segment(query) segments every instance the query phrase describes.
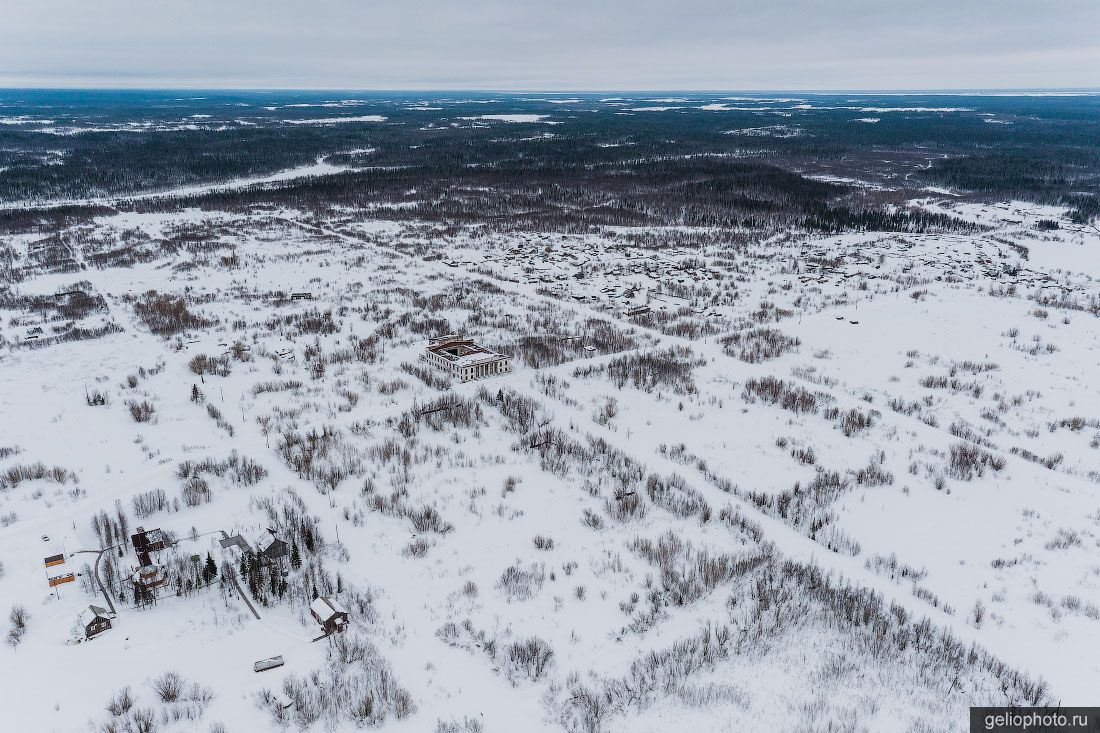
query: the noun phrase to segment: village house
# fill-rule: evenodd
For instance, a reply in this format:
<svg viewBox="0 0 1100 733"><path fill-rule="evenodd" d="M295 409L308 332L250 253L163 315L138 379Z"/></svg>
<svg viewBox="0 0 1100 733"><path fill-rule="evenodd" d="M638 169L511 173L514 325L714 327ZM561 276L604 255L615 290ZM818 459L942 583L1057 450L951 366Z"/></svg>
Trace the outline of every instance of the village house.
<svg viewBox="0 0 1100 733"><path fill-rule="evenodd" d="M314 600L310 606L311 613L326 635L345 630L348 620L348 611L334 598L321 596Z"/></svg>
<svg viewBox="0 0 1100 733"><path fill-rule="evenodd" d="M161 567L151 564L145 564L132 572L130 578L135 590L136 597L148 596L155 597L156 589L165 585L168 581L167 577Z"/></svg>
<svg viewBox="0 0 1100 733"><path fill-rule="evenodd" d="M276 537L271 530L265 530L259 534L255 539L255 550L258 556L264 561L276 564L280 564L282 559L290 554L290 547L285 541Z"/></svg>
<svg viewBox="0 0 1100 733"><path fill-rule="evenodd" d="M481 347L471 339L452 334L441 336L431 337L421 358L430 364L446 372L452 377L464 382L511 372L511 357Z"/></svg>
<svg viewBox="0 0 1100 733"><path fill-rule="evenodd" d="M79 614L79 621L84 630L86 640L90 639L102 632L112 628L111 620L107 610L95 605L90 605Z"/></svg>
<svg viewBox="0 0 1100 733"><path fill-rule="evenodd" d="M136 528L136 533L132 535L131 541L135 551L140 554L144 553L160 551L166 549L170 543L163 531L159 528L155 528L147 531L140 526Z"/></svg>

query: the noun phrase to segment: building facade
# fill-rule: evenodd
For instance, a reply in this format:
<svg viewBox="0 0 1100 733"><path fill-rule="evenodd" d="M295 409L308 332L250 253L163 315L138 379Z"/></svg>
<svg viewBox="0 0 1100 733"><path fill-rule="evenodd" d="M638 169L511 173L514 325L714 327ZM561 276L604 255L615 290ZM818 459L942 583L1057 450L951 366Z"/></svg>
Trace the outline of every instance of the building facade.
<svg viewBox="0 0 1100 733"><path fill-rule="evenodd" d="M471 339L458 335L451 334L430 338L422 359L433 366L446 372L453 378L465 382L504 374L511 372L511 357L483 348Z"/></svg>
<svg viewBox="0 0 1100 733"><path fill-rule="evenodd" d="M81 625L83 626L86 639L90 639L98 634L111 628L111 620L106 610L95 605L91 605L82 611L79 617Z"/></svg>

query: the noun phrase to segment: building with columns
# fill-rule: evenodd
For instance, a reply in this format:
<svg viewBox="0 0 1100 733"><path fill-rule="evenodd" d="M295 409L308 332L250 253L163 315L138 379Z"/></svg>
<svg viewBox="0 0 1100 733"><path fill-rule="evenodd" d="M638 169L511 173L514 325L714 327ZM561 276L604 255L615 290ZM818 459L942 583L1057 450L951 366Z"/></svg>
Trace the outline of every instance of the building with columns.
<svg viewBox="0 0 1100 733"><path fill-rule="evenodd" d="M421 358L433 366L446 372L453 378L463 382L505 374L511 372L511 357L484 348L478 345L471 339L452 334L430 338L424 353Z"/></svg>

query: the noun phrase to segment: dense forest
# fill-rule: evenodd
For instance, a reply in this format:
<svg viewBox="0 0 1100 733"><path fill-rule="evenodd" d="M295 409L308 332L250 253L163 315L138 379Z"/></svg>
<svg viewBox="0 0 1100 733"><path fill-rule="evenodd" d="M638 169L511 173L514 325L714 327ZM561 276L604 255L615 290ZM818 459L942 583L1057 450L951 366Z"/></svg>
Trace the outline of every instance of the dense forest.
<svg viewBox="0 0 1100 733"><path fill-rule="evenodd" d="M319 210L331 206L384 207L379 216L507 228L580 230L590 226L687 225L771 230L794 225L829 231L856 229L899 231L972 228L967 223L903 207L926 186L949 187L957 193L992 200L1018 198L1069 206L1081 222L1100 214L1100 97L802 95L794 97L691 95L669 98L581 95L568 98L445 94L427 96L338 93L221 93L8 91L0 93L0 228L9 232L52 226L111 208L163 209L181 205L238 208L275 203ZM288 179L275 185L128 201L103 201L107 197L267 175L322 161L329 175Z"/></svg>

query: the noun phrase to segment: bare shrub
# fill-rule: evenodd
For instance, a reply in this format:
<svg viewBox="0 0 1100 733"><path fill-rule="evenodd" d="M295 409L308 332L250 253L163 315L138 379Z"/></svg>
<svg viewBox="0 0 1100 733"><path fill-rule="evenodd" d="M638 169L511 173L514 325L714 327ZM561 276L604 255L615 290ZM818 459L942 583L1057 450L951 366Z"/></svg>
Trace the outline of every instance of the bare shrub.
<svg viewBox="0 0 1100 733"><path fill-rule="evenodd" d="M167 509L169 505L166 492L162 489L153 489L135 495L132 499L132 505L135 515L141 518L145 518L156 512Z"/></svg>
<svg viewBox="0 0 1100 733"><path fill-rule="evenodd" d="M196 476L187 480L183 485L181 491L181 496L186 506L193 507L199 506L212 500L212 492L207 481L200 477Z"/></svg>
<svg viewBox="0 0 1100 733"><path fill-rule="evenodd" d="M13 647L17 647L21 643L26 630L30 616L23 605L19 604L14 604L9 611L9 620L11 625L7 637L7 643Z"/></svg>
<svg viewBox="0 0 1100 733"><path fill-rule="evenodd" d="M746 331L738 332L722 338L720 342L726 354L733 356L748 363L757 363L778 357L790 351L797 350L801 343L799 339L787 336L777 329L766 327L762 327Z"/></svg>
<svg viewBox="0 0 1100 733"><path fill-rule="evenodd" d="M191 312L182 298L166 294L161 294L154 290L150 290L139 300L134 303L134 311L154 334L168 337L189 329L203 328L215 323Z"/></svg>
<svg viewBox="0 0 1100 733"><path fill-rule="evenodd" d="M554 545L554 541L552 537L541 535L534 536L533 543L536 549L547 551L553 549Z"/></svg>
<svg viewBox="0 0 1100 733"><path fill-rule="evenodd" d="M228 376L231 372L230 360L228 356L213 357L203 354L199 354L192 358L188 364L190 371L197 375L201 376L207 374L219 376Z"/></svg>
<svg viewBox="0 0 1100 733"><path fill-rule="evenodd" d="M149 422L155 412L155 407L147 401L126 400L126 404L128 409L135 422L142 423Z"/></svg>
<svg viewBox="0 0 1100 733"><path fill-rule="evenodd" d="M416 708L408 691L399 685L388 663L371 643L364 639L341 638L329 648L327 667L305 676L290 675L284 679L282 691L293 703L291 712L274 703L275 698L270 691L261 691L256 703L270 711L274 722L280 726L291 720L301 728L307 728L322 718L334 722L345 720L356 727L379 726L391 718L402 720L413 714ZM353 632L347 632L340 637L348 637Z"/></svg>
<svg viewBox="0 0 1100 733"><path fill-rule="evenodd" d="M402 362L400 369L406 373L418 379L428 386L442 391L450 389L452 385L451 379L439 370L424 365L407 362Z"/></svg>
<svg viewBox="0 0 1100 733"><path fill-rule="evenodd" d="M537 637L531 637L524 640L513 642L505 647L505 660L511 674L506 674L510 678L517 674L536 682L544 676L553 664L554 652L545 641Z"/></svg>
<svg viewBox="0 0 1100 733"><path fill-rule="evenodd" d="M520 601L530 599L541 590L545 580L545 571L540 563L524 569L518 565L508 567L497 581L497 588L502 591L508 601Z"/></svg>
<svg viewBox="0 0 1100 733"><path fill-rule="evenodd" d="M434 507L429 505L418 509L409 510L406 514L418 532L432 532L440 534L446 534L453 529L453 525L445 521L439 513Z"/></svg>
<svg viewBox="0 0 1100 733"><path fill-rule="evenodd" d="M984 474L986 467L990 468L994 471L1001 471L1005 465L1004 459L989 452L977 446L967 443L958 443L950 447L950 457L944 472L949 476L962 481L969 481Z"/></svg>
<svg viewBox="0 0 1100 733"><path fill-rule="evenodd" d="M0 490L6 490L14 488L24 481L39 480L45 480L55 483L63 484L72 481L76 482L76 475L61 466L48 467L40 461L32 464L21 464L10 466L0 474Z"/></svg>
<svg viewBox="0 0 1100 733"><path fill-rule="evenodd" d="M863 413L856 409L850 409L839 417L838 423L844 435L850 437L865 430L874 424L873 415L878 414L873 411L869 413Z"/></svg>
<svg viewBox="0 0 1100 733"><path fill-rule="evenodd" d="M106 709L111 715L116 717L121 716L128 712L134 705L134 700L129 685L113 695L107 704Z"/></svg>
<svg viewBox="0 0 1100 733"><path fill-rule="evenodd" d="M759 401L769 404L777 405L796 413L818 413L821 403L832 401L831 397L821 392L811 392L800 386L770 376L759 379L750 379L746 381L742 394L743 399L747 402L752 403Z"/></svg>
<svg viewBox="0 0 1100 733"><path fill-rule="evenodd" d="M482 724L478 719L466 717L461 721L448 721L438 720L435 729L435 733L482 733L484 729Z"/></svg>
<svg viewBox="0 0 1100 733"><path fill-rule="evenodd" d="M605 499L605 510L609 516L619 522L624 522L642 519L646 514L646 507L638 491L619 492L614 498ZM592 527L598 529L601 527Z"/></svg>
<svg viewBox="0 0 1100 733"><path fill-rule="evenodd" d="M871 486L871 487L892 484L894 481L894 475L882 468L882 463L885 457L881 452L875 455L866 467L861 468L854 472L854 477L858 485Z"/></svg>
<svg viewBox="0 0 1100 733"><path fill-rule="evenodd" d="M402 554L409 557L421 558L425 556L430 548L430 543L423 538L416 538L402 549Z"/></svg>
<svg viewBox="0 0 1100 733"><path fill-rule="evenodd" d="M152 681L151 686L162 702L173 702L179 699L185 692L186 682L182 675L174 671L167 671Z"/></svg>
<svg viewBox="0 0 1100 733"><path fill-rule="evenodd" d="M709 516L710 509L699 492L688 485L684 479L676 474L663 478L655 474L650 474L646 481L646 491L653 503L678 517L683 518L705 513Z"/></svg>
<svg viewBox="0 0 1100 733"><path fill-rule="evenodd" d="M582 523L591 528L597 530L602 530L604 526L604 522L601 517L590 509L585 509L582 518Z"/></svg>
<svg viewBox="0 0 1100 733"><path fill-rule="evenodd" d="M211 474L220 478L224 477L238 484L250 486L262 481L268 474L268 470L256 461L233 451L228 458L220 461L212 458L206 458L201 461L183 460L177 467L176 474L181 480Z"/></svg>
<svg viewBox="0 0 1100 733"><path fill-rule="evenodd" d="M108 397L106 393L96 390L86 390L86 404L89 406L103 406L108 404Z"/></svg>
<svg viewBox="0 0 1100 733"><path fill-rule="evenodd" d="M134 733L155 733L157 729L157 719L154 710L150 708L135 708L130 713L129 724L128 729Z"/></svg>
<svg viewBox="0 0 1100 733"><path fill-rule="evenodd" d="M620 389L628 383L641 390L650 392L661 386L679 394L693 394L696 390L692 373L694 368L705 363L705 359L696 359L691 349L684 347L671 347L665 350L651 351L630 354L613 359L604 366L592 367L580 367L574 370L574 377L579 378L605 373L610 381Z"/></svg>

